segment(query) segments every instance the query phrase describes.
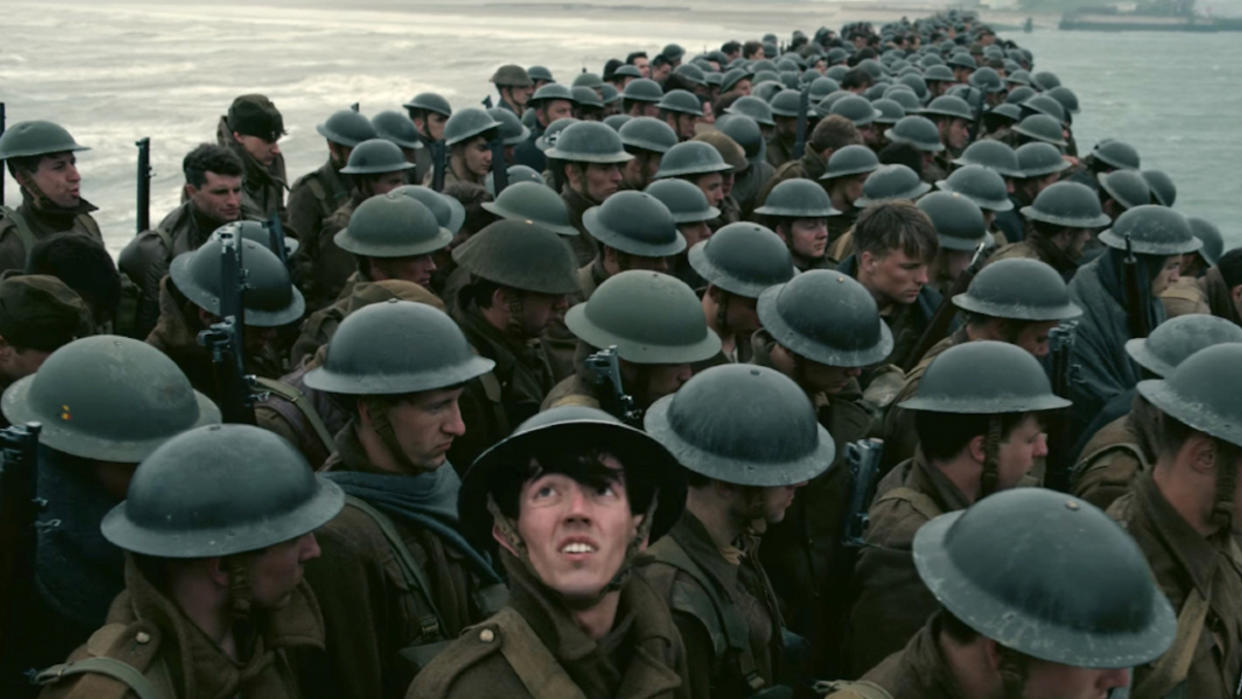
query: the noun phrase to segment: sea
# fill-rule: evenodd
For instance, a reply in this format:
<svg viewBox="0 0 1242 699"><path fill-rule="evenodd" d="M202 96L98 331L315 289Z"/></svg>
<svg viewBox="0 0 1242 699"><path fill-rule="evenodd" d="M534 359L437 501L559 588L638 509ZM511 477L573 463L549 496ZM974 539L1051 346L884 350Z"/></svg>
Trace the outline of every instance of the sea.
<svg viewBox="0 0 1242 699"><path fill-rule="evenodd" d="M198 143L214 140L216 122L237 94L266 93L283 113L288 135L281 141L290 180L319 166L326 157L325 143L314 128L333 112L356 102L366 115L396 108L419 91L439 91L457 108L476 105L492 91L487 79L500 63L543 64L563 83L584 69L599 73L605 61L637 49L653 54L672 41L692 53L715 48L728 39L746 40L770 31L786 39L793 29L839 28L845 21L885 21L928 14L930 9L863 3L735 1L674 3L645 0L538 2L371 0L346 1L164 2L89 0L0 1L4 40L0 44L0 101L6 103L8 122L46 118L60 123L91 150L78 154L83 196L100 208L95 216L114 255L136 233L136 140L148 136L152 142L151 223L177 205L183 180L180 159ZM1084 151L1104 137L1126 140L1140 152L1143 167L1164 169L1178 186L1176 209L1217 223L1231 245L1242 244L1242 120L1242 90L1238 89L1237 66L1242 64L1242 37L1235 33L1203 34L1066 32L1055 29L1055 17L1038 17L1033 33L1015 29L1026 16L982 11L983 20L1007 27L999 33L1034 51L1038 70L1050 70L1078 94L1083 110L1074 120L1075 137ZM6 203L15 207L21 196L6 171Z"/></svg>

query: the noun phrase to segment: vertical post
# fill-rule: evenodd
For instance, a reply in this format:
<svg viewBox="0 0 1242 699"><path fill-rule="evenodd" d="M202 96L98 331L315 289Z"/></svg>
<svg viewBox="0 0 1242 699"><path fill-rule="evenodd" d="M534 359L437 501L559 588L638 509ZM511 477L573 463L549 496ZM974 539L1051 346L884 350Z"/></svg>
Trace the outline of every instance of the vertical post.
<svg viewBox="0 0 1242 699"><path fill-rule="evenodd" d="M5 131L6 125L6 106L4 102L0 102L0 136L2 136ZM4 173L0 171L0 206L5 205L5 184Z"/></svg>
<svg viewBox="0 0 1242 699"><path fill-rule="evenodd" d="M137 216L136 233L142 233L150 228L149 214L150 194L150 179L152 174L150 166L150 137L144 137L135 143L138 148L137 177L137 193L136 200Z"/></svg>

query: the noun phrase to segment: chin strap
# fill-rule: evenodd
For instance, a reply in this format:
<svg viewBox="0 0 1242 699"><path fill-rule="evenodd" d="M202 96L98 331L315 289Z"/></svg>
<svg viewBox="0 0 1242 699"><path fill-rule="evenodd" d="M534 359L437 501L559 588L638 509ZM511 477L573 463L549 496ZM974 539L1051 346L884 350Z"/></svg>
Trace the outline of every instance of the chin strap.
<svg viewBox="0 0 1242 699"><path fill-rule="evenodd" d="M650 533L654 515L659 499L658 489L653 491L650 504L636 530L635 536L628 542L624 558L615 575L598 593L589 599L568 599L549 589L551 593L571 608L581 608L594 606L612 591L619 590L628 580L633 570L633 562L640 552ZM489 492L487 499L487 509L492 514L496 528L500 535L516 554L517 558L536 581L540 579L530 560L528 548L518 532L514 521L502 512Z"/></svg>
<svg viewBox="0 0 1242 699"><path fill-rule="evenodd" d="M409 473L417 472L419 468L409 460L396 438L394 429L388 417L388 412L392 406L391 400L382 396L364 396L362 400L367 409L372 429L379 436L380 440L402 471Z"/></svg>
<svg viewBox="0 0 1242 699"><path fill-rule="evenodd" d="M1235 503L1233 499L1237 480L1237 469L1235 465L1238 452L1232 448L1221 449L1219 443L1216 447L1217 470L1216 483L1217 492L1212 514L1212 520L1220 526L1224 531L1229 532L1233 526Z"/></svg>
<svg viewBox="0 0 1242 699"><path fill-rule="evenodd" d="M987 432L984 444L985 456L980 482L979 500L986 497L996 491L998 483L998 455L1001 438L1001 420L999 416L993 415L988 418Z"/></svg>
<svg viewBox="0 0 1242 699"><path fill-rule="evenodd" d="M229 577L230 615L235 623L247 621L251 614L253 606L253 597L248 578L248 571L243 556L228 556L222 562Z"/></svg>

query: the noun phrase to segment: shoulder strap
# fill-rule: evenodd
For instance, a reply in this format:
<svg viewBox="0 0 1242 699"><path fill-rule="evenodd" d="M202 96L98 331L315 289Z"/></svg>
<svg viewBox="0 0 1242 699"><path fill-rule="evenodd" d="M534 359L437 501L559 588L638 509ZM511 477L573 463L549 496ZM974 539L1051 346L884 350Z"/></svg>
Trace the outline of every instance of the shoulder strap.
<svg viewBox="0 0 1242 699"><path fill-rule="evenodd" d="M1172 645L1166 653L1158 659L1150 673L1133 688L1133 696L1165 697L1186 679L1200 638L1203 632L1209 607L1208 599L1201 594L1197 587L1193 586L1178 616L1177 623L1177 631Z"/></svg>
<svg viewBox="0 0 1242 699"><path fill-rule="evenodd" d="M41 685L54 684L69 676L90 673L106 675L123 683L140 699L165 699L145 676L134 667L120 660L108 657L92 657L76 661L55 665L43 670L36 675L35 683Z"/></svg>
<svg viewBox="0 0 1242 699"><path fill-rule="evenodd" d="M302 392L293 386L277 380L264 377L256 377L257 383L267 390L295 406L306 419L308 423L329 453L335 449L335 441L333 436L314 407Z"/></svg>
<svg viewBox="0 0 1242 699"><path fill-rule="evenodd" d="M892 500L899 500L907 503L917 512L930 520L942 514L941 510L929 496L906 486L901 486L885 493L874 502L877 503Z"/></svg>
<svg viewBox="0 0 1242 699"><path fill-rule="evenodd" d="M856 682L842 681L820 681L815 684L814 691L819 696L834 696L838 692L847 692L861 699L896 699L889 692L879 685L869 681L854 681Z"/></svg>
<svg viewBox="0 0 1242 699"><path fill-rule="evenodd" d="M347 503L355 507L372 519L377 526L396 555L397 560L405 575L408 584L419 592L432 612L432 616L420 619L424 636L437 631L443 637L443 625L440 614L432 598L431 587L422 569L407 548L389 517L363 500L354 496L346 496Z"/></svg>
<svg viewBox="0 0 1242 699"><path fill-rule="evenodd" d="M586 699L584 693L572 680L522 616L511 607L506 607L496 615L496 620L503 633L501 651L506 660L532 697L555 697L563 699Z"/></svg>
<svg viewBox="0 0 1242 699"><path fill-rule="evenodd" d="M13 223L19 238L23 244L27 257L35 243L35 238L33 232L24 216L17 209L3 206L0 209Z"/></svg>
<svg viewBox="0 0 1242 699"><path fill-rule="evenodd" d="M1072 469L1075 474L1080 475L1084 473L1096 459L1112 451L1120 451L1127 452L1136 459L1140 466L1140 472L1146 470L1149 466L1147 459L1139 445L1134 443L1126 442L1105 445L1083 456Z"/></svg>

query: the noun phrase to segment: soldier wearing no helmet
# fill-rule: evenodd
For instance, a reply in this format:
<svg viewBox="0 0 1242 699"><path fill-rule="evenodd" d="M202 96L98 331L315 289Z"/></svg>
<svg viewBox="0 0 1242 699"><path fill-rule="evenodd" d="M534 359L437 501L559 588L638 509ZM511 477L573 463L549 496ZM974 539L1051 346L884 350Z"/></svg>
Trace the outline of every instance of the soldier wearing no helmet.
<svg viewBox="0 0 1242 699"><path fill-rule="evenodd" d="M509 603L498 613L466 631L417 676L405 695L410 699L470 698L487 695L531 697L611 696L619 690L644 699L689 699L690 692L686 652L664 602L633 566L639 553L666 535L685 505L685 478L668 452L656 441L599 410L580 407L551 409L522 423L515 432L480 457L466 474L458 504L466 535L479 547L497 544L512 589Z"/></svg>
<svg viewBox="0 0 1242 699"><path fill-rule="evenodd" d="M278 213L284 223L289 226L288 215L285 205L285 191L288 187L284 159L278 143L285 133L282 116L269 98L260 94L248 94L237 97L230 106L227 114L221 117L217 127L217 143L233 151L244 162L242 217L255 220L265 220Z"/></svg>
<svg viewBox="0 0 1242 699"><path fill-rule="evenodd" d="M85 235L102 245L102 238L98 225L89 214L98 208L81 198L81 177L77 169L75 153L90 149L78 144L64 128L49 121L25 121L10 126L0 138L0 160L4 161L10 174L20 184L23 202L17 209L5 208L0 216L0 270L24 269L31 249L38 241L57 234L72 233Z"/></svg>

